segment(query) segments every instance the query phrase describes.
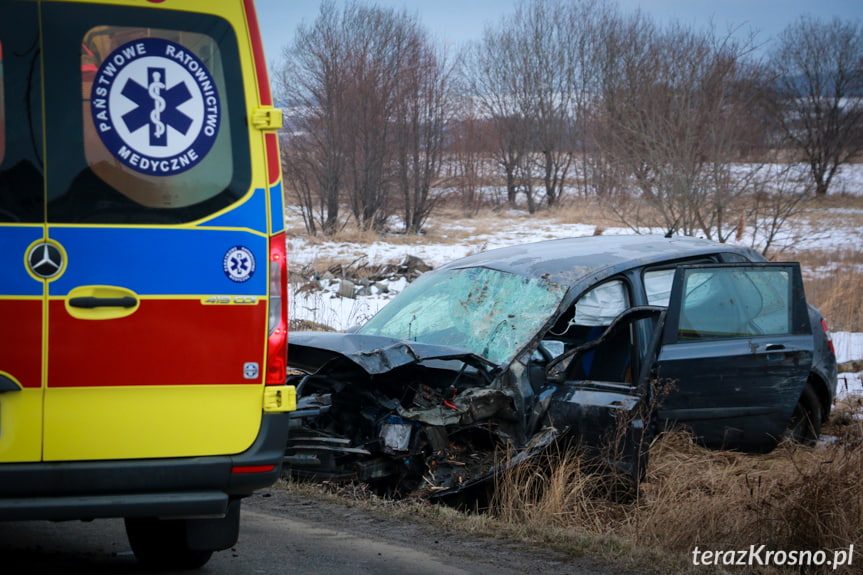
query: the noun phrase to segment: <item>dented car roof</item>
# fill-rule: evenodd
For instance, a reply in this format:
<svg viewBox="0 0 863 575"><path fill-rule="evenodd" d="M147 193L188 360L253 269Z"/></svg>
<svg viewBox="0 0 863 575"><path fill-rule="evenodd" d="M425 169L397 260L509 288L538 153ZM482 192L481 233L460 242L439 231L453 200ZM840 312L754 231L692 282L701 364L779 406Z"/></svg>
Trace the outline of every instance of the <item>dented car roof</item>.
<svg viewBox="0 0 863 575"><path fill-rule="evenodd" d="M459 259L445 265L438 269L473 267L479 266L531 277L542 277L557 284L572 286L585 279L596 280L635 267L703 254L713 254L724 251L740 253L752 261L760 261L764 258L756 251L745 247L728 245L724 246L713 241L696 238L675 236L671 238L655 235L623 235L619 236L595 236L550 240L494 249Z"/></svg>

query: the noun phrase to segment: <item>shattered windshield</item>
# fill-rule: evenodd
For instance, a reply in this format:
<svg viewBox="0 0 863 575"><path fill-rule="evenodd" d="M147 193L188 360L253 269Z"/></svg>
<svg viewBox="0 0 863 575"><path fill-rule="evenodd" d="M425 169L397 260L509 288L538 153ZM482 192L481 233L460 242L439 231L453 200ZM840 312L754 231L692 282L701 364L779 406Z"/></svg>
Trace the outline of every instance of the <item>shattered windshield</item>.
<svg viewBox="0 0 863 575"><path fill-rule="evenodd" d="M457 347L484 357L498 365L506 364L538 331L555 312L567 289L540 278L532 278L479 267L444 270L424 274L360 329L358 333L389 337L425 343Z"/></svg>

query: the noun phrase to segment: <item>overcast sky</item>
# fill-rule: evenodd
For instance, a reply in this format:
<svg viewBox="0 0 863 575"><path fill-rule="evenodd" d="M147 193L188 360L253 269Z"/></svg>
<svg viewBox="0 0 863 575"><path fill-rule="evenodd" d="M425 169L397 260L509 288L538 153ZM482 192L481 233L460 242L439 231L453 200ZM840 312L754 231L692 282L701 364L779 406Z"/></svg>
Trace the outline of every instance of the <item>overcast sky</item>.
<svg viewBox="0 0 863 575"><path fill-rule="evenodd" d="M863 0L616 0L623 12L630 13L640 9L661 23L676 20L699 27L708 25L712 19L720 31L741 26L758 31L760 40L766 42L777 35L790 23L807 13L827 20L836 17L852 20L863 20ZM503 13L511 13L518 0L366 0L366 4L407 10L409 14L416 14L421 22L436 38L457 46L467 41L480 39L486 24L495 24ZM301 21L312 22L318 15L320 0L256 0L256 4L268 60L271 64L281 60L283 47L290 41L297 26Z"/></svg>

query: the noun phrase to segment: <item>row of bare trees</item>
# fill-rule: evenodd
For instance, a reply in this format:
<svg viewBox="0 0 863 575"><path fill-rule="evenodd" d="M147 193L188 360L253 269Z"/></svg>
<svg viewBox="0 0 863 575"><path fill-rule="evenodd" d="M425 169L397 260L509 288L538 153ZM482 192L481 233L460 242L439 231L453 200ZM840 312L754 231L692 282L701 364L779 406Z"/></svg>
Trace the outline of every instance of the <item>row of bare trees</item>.
<svg viewBox="0 0 863 575"><path fill-rule="evenodd" d="M555 207L563 197L599 196L621 221L636 230L659 226L724 241L740 233L742 223L754 230L758 245L769 247L785 220L795 213L807 190L824 196L837 169L863 152L863 29L859 23L803 18L785 30L768 58L756 58L755 37L732 31L722 34L675 24L663 28L641 13L623 15L615 4L602 0L526 0L453 58L441 52L416 19L401 12L353 2L340 8L331 0L324 1L314 23L300 27L277 73L278 94L288 107L289 128L282 140L286 188L294 192L310 233L334 233L351 218L366 229L383 230L399 215L406 233L419 232L446 186L461 189L471 206L481 205L481 185L499 181L503 199L512 205L523 200L529 211Z"/></svg>
<svg viewBox="0 0 863 575"><path fill-rule="evenodd" d="M290 103L288 132L285 137L283 165L287 187L295 192L309 232L334 233L347 221L341 211L346 204L354 220L365 229L383 229L392 213L393 195L398 193L406 232L418 232L434 206L432 188L444 158L446 129L453 111L447 65L415 18L394 11L352 3L340 10L332 0L322 2L319 16L313 24L299 27L293 45L285 50L285 62L275 81L283 100Z"/></svg>

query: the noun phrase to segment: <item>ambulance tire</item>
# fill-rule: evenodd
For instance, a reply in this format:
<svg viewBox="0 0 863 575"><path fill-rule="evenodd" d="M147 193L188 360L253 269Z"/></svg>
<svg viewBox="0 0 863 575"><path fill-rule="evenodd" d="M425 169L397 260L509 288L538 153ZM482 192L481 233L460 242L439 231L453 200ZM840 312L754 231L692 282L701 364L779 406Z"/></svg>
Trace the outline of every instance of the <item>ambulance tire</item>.
<svg viewBox="0 0 863 575"><path fill-rule="evenodd" d="M155 518L125 518L125 526L128 539L137 561L145 568L160 570L178 570L195 569L204 565L211 557L213 550L199 550L190 548L188 544L186 520L162 520Z"/></svg>

